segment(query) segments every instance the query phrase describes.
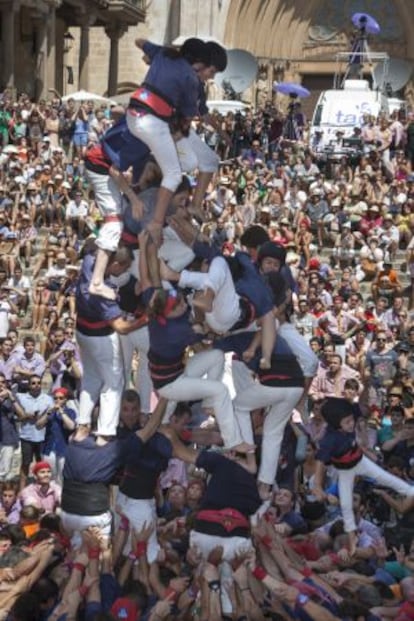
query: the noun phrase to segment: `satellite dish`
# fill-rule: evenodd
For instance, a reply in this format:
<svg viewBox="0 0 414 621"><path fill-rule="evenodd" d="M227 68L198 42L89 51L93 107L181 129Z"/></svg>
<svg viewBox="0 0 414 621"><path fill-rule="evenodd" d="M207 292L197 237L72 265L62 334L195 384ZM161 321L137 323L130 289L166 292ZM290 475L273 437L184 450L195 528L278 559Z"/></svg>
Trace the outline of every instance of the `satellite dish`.
<svg viewBox="0 0 414 621"><path fill-rule="evenodd" d="M414 66L412 63L403 59L395 58L391 58L388 63L388 67L384 67L384 63L378 64L375 68L373 72L376 84L389 84L393 93L397 92L405 86L409 80L412 74Z"/></svg>
<svg viewBox="0 0 414 621"><path fill-rule="evenodd" d="M373 17L366 13L354 13L351 18L353 25L368 34L379 34L381 29L378 23Z"/></svg>
<svg viewBox="0 0 414 621"><path fill-rule="evenodd" d="M216 74L214 81L217 85L225 90L231 91L235 94L240 94L248 88L256 77L258 68L258 64L256 58L250 53L244 50L238 49L227 50L228 63L225 71Z"/></svg>

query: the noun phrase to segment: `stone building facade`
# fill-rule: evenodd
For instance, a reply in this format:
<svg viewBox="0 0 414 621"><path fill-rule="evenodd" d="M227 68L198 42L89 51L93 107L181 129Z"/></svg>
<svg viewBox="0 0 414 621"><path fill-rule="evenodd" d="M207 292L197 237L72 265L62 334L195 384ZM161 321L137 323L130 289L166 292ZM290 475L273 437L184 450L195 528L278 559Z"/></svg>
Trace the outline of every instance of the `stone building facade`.
<svg viewBox="0 0 414 621"><path fill-rule="evenodd" d="M336 66L334 61L335 53L349 49L352 32L350 17L356 10L371 13L381 25L381 33L371 44L375 51L384 51L393 57L414 61L414 21L412 17L412 0L103 0L102 0L0 0L1 24L1 62L3 87L8 84L37 96L46 96L48 88L56 85L60 92L69 93L82 88L102 94L112 94L131 91L141 81L146 69L134 44L135 37L146 37L161 44L184 41L189 35L215 39L230 49L243 49L252 53L258 60L257 79L245 95L253 104L269 100L277 101L271 87L274 80L300 81L314 93L308 104L312 105L320 90L331 87ZM414 90L414 86L411 80L406 89L409 98Z"/></svg>

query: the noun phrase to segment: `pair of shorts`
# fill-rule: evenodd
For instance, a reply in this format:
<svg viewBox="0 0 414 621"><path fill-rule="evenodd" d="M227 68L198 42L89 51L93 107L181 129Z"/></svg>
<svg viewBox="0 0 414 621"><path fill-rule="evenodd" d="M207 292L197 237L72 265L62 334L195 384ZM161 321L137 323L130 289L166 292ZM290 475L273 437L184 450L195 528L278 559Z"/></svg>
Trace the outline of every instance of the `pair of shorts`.
<svg viewBox="0 0 414 621"><path fill-rule="evenodd" d="M22 466L29 467L35 457L36 462L41 461L42 457L42 450L43 442L35 442L27 440L21 439Z"/></svg>
<svg viewBox="0 0 414 621"><path fill-rule="evenodd" d="M88 134L86 133L81 133L79 134L74 134L72 138L73 145L77 147L86 147L88 143Z"/></svg>

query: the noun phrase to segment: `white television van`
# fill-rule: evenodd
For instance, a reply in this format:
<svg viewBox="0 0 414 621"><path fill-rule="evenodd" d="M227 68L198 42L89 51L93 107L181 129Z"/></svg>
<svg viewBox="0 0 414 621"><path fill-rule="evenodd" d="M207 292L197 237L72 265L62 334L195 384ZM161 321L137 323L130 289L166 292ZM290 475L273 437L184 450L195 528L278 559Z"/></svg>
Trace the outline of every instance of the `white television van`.
<svg viewBox="0 0 414 621"><path fill-rule="evenodd" d="M323 131L323 145L328 146L330 142L335 140L336 132L341 129L344 133L344 137L350 136L353 132L353 128L362 125L363 117L368 114L376 117L380 112L389 113L387 99L381 92L371 90L367 80L353 79L345 80L344 89L335 89L323 91L320 95L313 115L310 132L312 137L316 130Z"/></svg>

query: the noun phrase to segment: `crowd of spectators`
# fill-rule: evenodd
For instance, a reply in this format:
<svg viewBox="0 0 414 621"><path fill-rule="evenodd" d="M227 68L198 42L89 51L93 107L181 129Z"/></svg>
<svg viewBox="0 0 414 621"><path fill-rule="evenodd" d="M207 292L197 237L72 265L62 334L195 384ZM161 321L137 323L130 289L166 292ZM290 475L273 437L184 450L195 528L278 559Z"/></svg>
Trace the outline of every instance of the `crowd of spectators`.
<svg viewBox="0 0 414 621"><path fill-rule="evenodd" d="M201 232L222 254L231 257L239 250L247 250L255 261L259 247L270 240L283 248L293 281L288 317L318 358L318 367L308 386L308 396L293 414L284 432L275 486L252 525L253 547L231 558L218 546L205 559L188 536L207 487L218 475L207 459L188 466L179 458L163 459L156 496L157 524L144 521L136 529L112 501L115 525L109 539L98 526L85 527L77 544L64 529L61 520L63 469L70 438L77 425L83 368L75 333L76 313L75 293L82 257L96 236L102 220L85 176L83 156L111 125L119 110L88 102L63 104L59 97L35 103L24 93L15 100L7 90L0 98L0 610L9 621L135 619L222 619L396 619L403 621L414 618L413 501L359 479L354 491L353 505L357 526L356 550L350 553L339 507L336 469L328 468L320 490L316 457L327 426L320 409L327 397L344 398L360 407L355 430L363 454L412 485L414 474L414 114L402 112L389 119L365 118L354 152L343 152L341 134L329 155L318 148L318 136L311 136L305 123L300 141L284 140L284 116L270 105L256 111L214 117L230 140L224 140L214 127L197 124L197 130L222 161L204 202L205 220ZM197 404L179 404L168 425L176 435L198 448L222 445L214 419ZM140 365L147 361L140 355L126 371L118 438L142 428L156 404L155 393L140 406ZM261 447L265 410L251 412L256 446ZM155 558L149 554L155 534L157 541ZM93 453L85 467L92 469Z"/></svg>

